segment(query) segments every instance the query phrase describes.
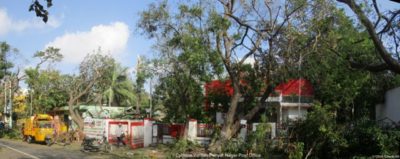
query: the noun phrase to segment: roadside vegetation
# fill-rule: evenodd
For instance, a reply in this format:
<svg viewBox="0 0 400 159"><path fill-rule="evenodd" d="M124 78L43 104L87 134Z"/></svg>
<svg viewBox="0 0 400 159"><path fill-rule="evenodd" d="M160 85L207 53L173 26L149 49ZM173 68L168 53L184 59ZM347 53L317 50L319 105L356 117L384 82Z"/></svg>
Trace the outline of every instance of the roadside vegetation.
<svg viewBox="0 0 400 159"><path fill-rule="evenodd" d="M0 103L14 103L13 113L2 114L16 119L26 117L34 113L42 113L68 105L68 111L79 130L83 130L83 119L75 107L84 104L133 107L139 113L152 106L154 110L165 116L156 120L165 123L183 123L187 129L188 119L196 119L202 123L215 123L215 112L226 112L225 122L214 129L210 145L204 146L191 142L184 135L168 149L164 144L155 148L171 158L183 153L206 154L210 153L257 154L271 158L339 158L370 157L376 155L398 155L400 144L400 123L387 124L375 120L375 106L384 102L384 95L387 90L400 86L400 39L399 10L383 11L379 10L378 1L332 0L237 1L231 0L208 1L194 0L175 3L164 1L151 4L139 14L140 19L137 23L137 30L149 39L155 41L153 48L155 54L150 60L143 57L137 63L135 78L130 77L129 69L99 49L90 54L78 65L79 71L75 74L65 74L51 66L63 59L57 48L50 47L36 53L32 58L39 62L34 66L23 69L19 66L15 66L9 56L17 56L18 50L4 42L0 42L0 78L2 82L0 89L13 92L9 97L5 94L0 94ZM273 140L267 135L270 131L266 115L273 110L266 101L278 84L291 79L308 79L315 88L313 104L305 119L291 123L290 128ZM260 117L261 124L243 140L237 137L241 127L240 120L244 119L249 121ZM204 85L214 80L227 82L233 90L220 90L204 95ZM33 1L31 10L41 14L36 15L47 21L46 8L34 6L41 6L38 1ZM0 132L3 137L12 138L18 137L18 130L11 129L8 133ZM148 94L144 88L145 83L150 81L155 90ZM25 82L29 90L25 95L21 90L19 82ZM132 155L139 158L146 153L139 150ZM47 0L47 6L52 7L52 0ZM216 103L206 109L205 104ZM0 105L2 111L5 105Z"/></svg>

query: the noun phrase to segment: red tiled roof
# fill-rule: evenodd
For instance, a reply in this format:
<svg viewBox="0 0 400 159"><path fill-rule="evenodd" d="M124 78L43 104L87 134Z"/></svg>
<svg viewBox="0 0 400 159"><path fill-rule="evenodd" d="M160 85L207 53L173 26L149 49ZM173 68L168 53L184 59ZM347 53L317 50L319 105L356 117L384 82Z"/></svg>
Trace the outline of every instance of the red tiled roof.
<svg viewBox="0 0 400 159"><path fill-rule="evenodd" d="M287 81L289 82L279 84L275 89L276 92L281 92L283 96L297 95L301 94L303 96L313 96L314 94L314 90L312 85L308 80L302 79L291 79ZM208 96L208 94L212 93L213 94L217 94L231 96L233 95L233 89L231 86L231 82L230 80L222 81L218 80L214 80L210 82L205 84L205 95ZM243 83L242 81L242 84L247 85Z"/></svg>
<svg viewBox="0 0 400 159"><path fill-rule="evenodd" d="M289 82L279 84L275 89L275 91L283 93L282 94L282 96L299 95L299 94L302 96L313 96L314 94L314 90L312 85L308 80L302 79L292 79L288 81Z"/></svg>

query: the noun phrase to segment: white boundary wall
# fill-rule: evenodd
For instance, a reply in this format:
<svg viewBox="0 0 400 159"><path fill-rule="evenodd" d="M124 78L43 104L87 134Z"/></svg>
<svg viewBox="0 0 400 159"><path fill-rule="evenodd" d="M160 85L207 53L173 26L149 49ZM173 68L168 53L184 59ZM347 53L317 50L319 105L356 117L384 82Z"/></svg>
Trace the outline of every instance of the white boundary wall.
<svg viewBox="0 0 400 159"><path fill-rule="evenodd" d="M392 89L386 92L385 97L385 104L382 104L376 105L376 120L380 120L383 119L388 118L393 121L397 123L399 123L400 121L400 87L394 89Z"/></svg>
<svg viewBox="0 0 400 159"><path fill-rule="evenodd" d="M132 134L131 130L132 123L142 123L143 125L143 129L137 129L144 132L136 132L135 131L136 135L140 135L143 139L143 147L147 147L153 143L152 141L153 133L154 133L152 129L153 127L153 122L151 119L137 120L128 120L106 119L96 119L88 118L88 117L84 119L84 135L90 137L100 139L105 135L110 143L111 143L115 142L116 138L116 129L117 129L119 123L123 128L125 133L126 138L125 139L127 145L132 145L131 141L127 138L131 138L133 134Z"/></svg>

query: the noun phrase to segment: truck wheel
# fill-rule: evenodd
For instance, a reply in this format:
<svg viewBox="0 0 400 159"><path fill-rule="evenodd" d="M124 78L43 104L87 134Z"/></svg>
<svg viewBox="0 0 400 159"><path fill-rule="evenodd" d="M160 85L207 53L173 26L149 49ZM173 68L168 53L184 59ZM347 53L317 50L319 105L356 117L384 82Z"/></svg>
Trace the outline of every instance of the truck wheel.
<svg viewBox="0 0 400 159"><path fill-rule="evenodd" d="M47 146L51 146L52 144L52 143L51 139L45 139L45 142Z"/></svg>
<svg viewBox="0 0 400 159"><path fill-rule="evenodd" d="M33 141L33 140L32 136L28 136L27 138L27 142L30 143L34 142Z"/></svg>

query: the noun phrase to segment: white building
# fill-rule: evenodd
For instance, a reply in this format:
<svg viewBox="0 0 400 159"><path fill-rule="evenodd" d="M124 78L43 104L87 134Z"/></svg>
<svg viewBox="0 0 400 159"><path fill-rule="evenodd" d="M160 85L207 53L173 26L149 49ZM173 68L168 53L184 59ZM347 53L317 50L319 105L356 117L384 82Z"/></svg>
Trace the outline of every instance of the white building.
<svg viewBox="0 0 400 159"><path fill-rule="evenodd" d="M273 105L276 109L277 123L280 124L284 123L288 121L294 121L300 118L305 118L307 111L312 105L313 100L314 92L313 88L310 82L304 79L294 79L284 83L282 83L275 88L275 92L276 92L275 96L269 97L267 100L268 103Z"/></svg>
<svg viewBox="0 0 400 159"><path fill-rule="evenodd" d="M400 124L400 87L389 90L389 91L386 92L385 97L385 103L376 105L376 120L387 120L387 122L394 122L398 124Z"/></svg>

